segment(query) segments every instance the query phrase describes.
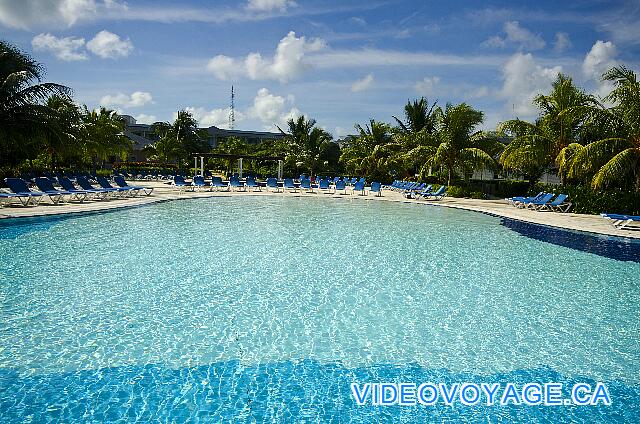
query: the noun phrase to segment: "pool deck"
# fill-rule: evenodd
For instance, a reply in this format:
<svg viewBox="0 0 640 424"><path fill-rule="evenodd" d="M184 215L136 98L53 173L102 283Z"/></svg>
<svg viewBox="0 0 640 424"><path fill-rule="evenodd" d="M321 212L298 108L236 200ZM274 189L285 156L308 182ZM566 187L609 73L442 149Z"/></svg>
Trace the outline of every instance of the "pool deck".
<svg viewBox="0 0 640 424"><path fill-rule="evenodd" d="M515 208L503 200L488 200L453 198L445 198L439 201L429 201L405 199L401 193L384 189L382 197L351 195L331 195L319 193L276 193L263 188L261 192L222 192L212 191L180 192L166 183L155 182L138 182L134 184L154 188L153 195L105 201L76 202L54 205L46 199L38 206L23 207L16 204L0 208L0 219L34 217L51 215L95 212L142 205L165 201L189 198L240 196L244 195L263 196L295 196L306 197L313 196L326 198L337 197L348 197L354 200L383 201L414 203L464 209L527 222L572 230L583 231L600 234L636 238L640 238L640 227L617 230L608 221L597 215L591 215L568 213L542 212Z"/></svg>

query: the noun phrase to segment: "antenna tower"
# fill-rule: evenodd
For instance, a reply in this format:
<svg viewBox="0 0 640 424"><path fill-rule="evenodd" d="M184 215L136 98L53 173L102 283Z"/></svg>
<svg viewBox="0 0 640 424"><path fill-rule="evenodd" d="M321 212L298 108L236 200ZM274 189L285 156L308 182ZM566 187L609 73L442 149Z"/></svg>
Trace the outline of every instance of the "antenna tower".
<svg viewBox="0 0 640 424"><path fill-rule="evenodd" d="M232 84L231 91L230 109L229 116L229 129L234 129L235 123L235 99L234 88Z"/></svg>

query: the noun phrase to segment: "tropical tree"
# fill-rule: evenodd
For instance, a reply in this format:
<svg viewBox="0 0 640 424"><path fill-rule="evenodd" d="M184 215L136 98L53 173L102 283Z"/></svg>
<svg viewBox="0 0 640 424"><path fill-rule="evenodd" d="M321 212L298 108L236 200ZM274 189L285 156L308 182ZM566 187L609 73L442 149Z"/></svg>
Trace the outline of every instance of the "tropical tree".
<svg viewBox="0 0 640 424"><path fill-rule="evenodd" d="M465 103L455 105L447 104L445 109L439 108L436 112L436 131L437 147L432 148L433 155L424 163L426 167L442 166L446 169L448 177L448 186L451 184L457 170L462 171L463 175L468 176L473 170L485 168L493 168L496 163L494 158L502 148L502 144L494 137L487 133L475 130L484 120L484 114Z"/></svg>
<svg viewBox="0 0 640 424"><path fill-rule="evenodd" d="M286 132L279 127L280 132L285 135L285 140L290 144L290 151L296 159L304 165L309 171L311 176L315 176L321 163L322 144L332 142L332 136L324 130L315 126L317 122L313 119L306 119L303 115L295 119L291 118L287 122L288 131Z"/></svg>
<svg viewBox="0 0 640 424"><path fill-rule="evenodd" d="M388 124L370 118L370 122L363 127L359 124L354 125L359 134L348 138L346 145L341 152L340 161L345 167L348 173L355 175L373 175L380 172L385 173L387 172L385 161L380 162L382 150L377 146L384 146L393 143L391 128ZM372 157L375 150L377 155Z"/></svg>
<svg viewBox="0 0 640 424"><path fill-rule="evenodd" d="M64 160L70 157L81 157L83 149L82 140L82 114L79 107L73 101L69 96L53 95L48 98L45 105L50 109L53 120L51 124L43 134L42 138L45 151L49 157L52 168L57 168L59 161Z"/></svg>
<svg viewBox="0 0 640 424"><path fill-rule="evenodd" d="M82 134L82 138L86 154L92 162L95 170L98 163L103 164L105 160L112 156L119 156L124 159L126 155L132 148L132 142L124 135L125 121L114 111L101 107L95 110L90 110L84 105Z"/></svg>
<svg viewBox="0 0 640 424"><path fill-rule="evenodd" d="M198 128L197 122L191 113L185 110L180 110L173 123L165 122L158 122L152 125L152 131L159 136L159 140L153 145L157 156L167 161L175 160L181 165L186 164L191 153L209 151L208 135L207 131Z"/></svg>
<svg viewBox="0 0 640 424"><path fill-rule="evenodd" d="M636 190L640 190L640 84L635 73L631 70L623 66L615 67L604 73L602 79L613 83L614 88L604 100L614 105L610 108L600 105L581 109L588 111L587 127L606 128L609 136L575 149L569 164L569 175L590 180L593 188L598 189L613 185L622 186L631 186Z"/></svg>
<svg viewBox="0 0 640 424"><path fill-rule="evenodd" d="M425 129L426 132L433 133L435 129L436 121L434 114L436 103L435 101L430 107L426 98L422 97L421 98L413 101L414 102L408 101L404 108L404 121L402 121L394 115L393 117L397 122L400 132L407 134L408 133L417 133Z"/></svg>
<svg viewBox="0 0 640 424"><path fill-rule="evenodd" d="M596 99L574 85L572 79L562 74L558 74L552 85L552 89L549 95L539 95L535 97L534 103L540 111L540 117L533 123L518 119L503 122L498 128L500 132L513 138L501 155L500 161L505 169L518 171L526 177L532 185L547 171L557 164L560 169L559 174L564 178L566 174L567 163L581 144L584 136L582 124L585 118L585 113L568 113L568 111L578 111L596 104Z"/></svg>
<svg viewBox="0 0 640 424"><path fill-rule="evenodd" d="M69 95L72 91L68 87L58 84L42 82L44 71L43 66L15 47L4 41L0 41L0 156L6 161L14 164L29 156L33 157L37 154L43 133L50 130L53 124L52 110L44 103L50 95Z"/></svg>

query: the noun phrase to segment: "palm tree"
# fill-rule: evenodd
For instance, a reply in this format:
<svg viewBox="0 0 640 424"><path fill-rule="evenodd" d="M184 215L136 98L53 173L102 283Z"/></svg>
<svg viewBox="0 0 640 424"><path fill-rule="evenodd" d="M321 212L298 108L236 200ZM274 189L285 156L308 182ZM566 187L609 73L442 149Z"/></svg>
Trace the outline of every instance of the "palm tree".
<svg viewBox="0 0 640 424"><path fill-rule="evenodd" d="M157 155L166 160L177 160L180 165L185 164L191 153L208 151L210 148L208 141L208 133L204 130L198 128L197 122L191 113L185 110L181 110L177 114L176 118L173 123L165 122L157 122L152 125L152 131L159 136L159 140L153 145Z"/></svg>
<svg viewBox="0 0 640 424"><path fill-rule="evenodd" d="M86 153L91 160L95 170L98 160L101 164L111 156L118 156L123 157L132 149L132 143L124 134L125 123L123 119L114 111L101 107L97 110L90 110L84 105L82 134Z"/></svg>
<svg viewBox="0 0 640 424"><path fill-rule="evenodd" d="M549 170L555 162L560 166L560 176L565 177L566 163L580 144L582 135L582 124L585 118L584 113L567 113L595 104L597 100L574 85L572 79L559 73L552 85L552 89L549 95L539 95L534 99L534 103L540 111L540 117L533 123L517 119L504 122L498 128L499 132L506 134L513 138L500 157L500 161L505 169L517 170L523 174L533 186L545 171Z"/></svg>
<svg viewBox="0 0 640 424"><path fill-rule="evenodd" d="M296 119L287 120L288 132L283 131L279 126L278 128L285 137L290 146L290 150L296 158L296 160L301 161L309 171L311 176L315 175L319 167L323 143L332 141L332 135L320 128L315 127L316 123L314 119L307 119L303 116L300 116Z"/></svg>
<svg viewBox="0 0 640 424"><path fill-rule="evenodd" d="M51 165L53 169L57 168L58 161L70 156L79 156L82 151L81 137L82 123L82 115L79 108L69 96L53 95L47 99L46 105L51 111L54 118L53 122L43 136L44 147L50 157Z"/></svg>
<svg viewBox="0 0 640 424"><path fill-rule="evenodd" d="M569 174L575 177L591 178L591 184L594 189L601 189L610 185L631 186L636 190L640 190L640 84L635 73L622 65L611 69L603 74L602 80L613 82L614 88L604 100L612 103L613 107L607 108L602 105L589 108L588 126L606 128L612 136L603 138L580 148L576 148L571 160Z"/></svg>
<svg viewBox="0 0 640 424"><path fill-rule="evenodd" d="M417 133L424 129L431 134L435 129L435 119L434 112L437 102L434 102L430 107L426 98L422 97L421 98L412 102L408 101L404 108L405 122L394 116L392 117L396 120L400 132L405 134L410 133Z"/></svg>
<svg viewBox="0 0 640 424"><path fill-rule="evenodd" d="M387 124L383 122L370 119L369 123L363 127L359 124L355 124L355 128L358 132L358 136L353 136L348 139L346 147L342 149L340 160L344 165L348 173L355 175L365 175L371 178L380 177L380 174L388 174L386 159L390 156L385 154L385 149L379 146L387 146L393 144L392 131L391 127Z"/></svg>
<svg viewBox="0 0 640 424"><path fill-rule="evenodd" d="M448 185L451 185L456 170L460 170L466 176L475 169L490 168L495 166L494 156L501 150L502 144L494 137L482 131L475 131L476 127L484 121L484 114L465 103L455 105L447 104L445 109L438 108L435 114L436 118L436 146L424 150L430 150L432 154L425 164L425 167L442 166L447 170L448 178Z"/></svg>
<svg viewBox="0 0 640 424"><path fill-rule="evenodd" d="M47 98L52 95L67 95L71 94L71 89L59 84L41 82L45 69L38 63L15 47L1 40L0 43L0 157L20 160L28 151L32 154L38 150L38 144L43 133L51 128L52 124L51 109L44 104Z"/></svg>

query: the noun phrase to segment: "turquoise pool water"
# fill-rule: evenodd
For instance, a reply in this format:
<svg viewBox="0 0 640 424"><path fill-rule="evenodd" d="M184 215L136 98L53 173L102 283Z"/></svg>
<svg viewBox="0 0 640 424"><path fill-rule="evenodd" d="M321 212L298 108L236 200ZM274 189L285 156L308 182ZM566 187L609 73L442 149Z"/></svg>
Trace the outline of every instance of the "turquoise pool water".
<svg viewBox="0 0 640 424"><path fill-rule="evenodd" d="M562 232L565 245L534 239L540 228L516 226L487 215L436 207L359 200L241 196L177 201L108 213L0 225L0 418L1 422L233 421L242 422L503 421L594 421L631 422L640 420L640 268L638 243L588 236L588 242L569 247L583 235ZM350 391L351 382L410 382L606 382L614 403L592 407L494 406L356 406ZM625 251L622 261L606 252Z"/></svg>

